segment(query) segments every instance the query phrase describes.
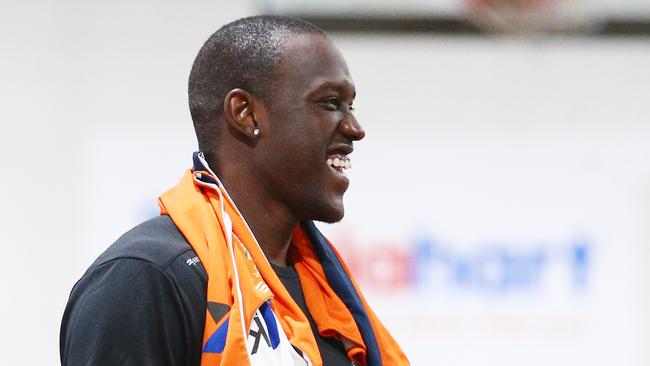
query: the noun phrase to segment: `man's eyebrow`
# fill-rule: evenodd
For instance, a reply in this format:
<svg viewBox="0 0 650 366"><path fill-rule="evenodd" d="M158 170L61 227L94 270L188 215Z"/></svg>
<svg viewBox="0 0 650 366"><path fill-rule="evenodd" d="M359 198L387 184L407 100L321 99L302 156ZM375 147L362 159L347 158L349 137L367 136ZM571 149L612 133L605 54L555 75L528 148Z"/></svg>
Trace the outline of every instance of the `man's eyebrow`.
<svg viewBox="0 0 650 366"><path fill-rule="evenodd" d="M328 81L321 84L314 88L310 94L313 93L324 90L331 90L336 91L341 93L348 92L351 88L353 99L356 95L356 91L353 84L351 84L346 81Z"/></svg>

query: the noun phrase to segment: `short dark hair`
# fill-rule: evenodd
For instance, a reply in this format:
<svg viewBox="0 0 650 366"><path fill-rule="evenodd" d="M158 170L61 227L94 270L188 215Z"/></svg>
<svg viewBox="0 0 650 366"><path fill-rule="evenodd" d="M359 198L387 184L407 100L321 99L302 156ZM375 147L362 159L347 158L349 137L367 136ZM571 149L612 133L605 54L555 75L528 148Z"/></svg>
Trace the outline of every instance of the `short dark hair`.
<svg viewBox="0 0 650 366"><path fill-rule="evenodd" d="M262 99L267 98L273 86L274 69L282 53L286 35L301 33L317 33L324 34L322 30L312 24L292 17L263 15L243 18L225 25L211 35L200 50L195 60L189 77L188 94L190 111L194 125L200 149L205 150L210 149L220 130L217 121L223 113L223 100L229 91L236 88L241 88Z"/></svg>

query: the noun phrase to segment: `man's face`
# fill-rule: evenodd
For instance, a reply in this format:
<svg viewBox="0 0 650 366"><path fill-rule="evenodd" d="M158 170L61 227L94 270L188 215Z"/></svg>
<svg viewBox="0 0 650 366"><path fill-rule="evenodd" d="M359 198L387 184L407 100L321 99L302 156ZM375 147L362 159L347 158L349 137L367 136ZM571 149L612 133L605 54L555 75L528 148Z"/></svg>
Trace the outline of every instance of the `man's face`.
<svg viewBox="0 0 650 366"><path fill-rule="evenodd" d="M258 145L258 171L276 199L284 204L289 211L299 219L310 219L328 222L338 222L344 215L343 196L350 182L344 172L349 163L348 154L352 152L353 141L362 139L365 133L351 112L355 93L355 88L346 64L339 52L327 38L319 34L288 35L281 60L275 69L277 77L258 117L262 133Z"/></svg>

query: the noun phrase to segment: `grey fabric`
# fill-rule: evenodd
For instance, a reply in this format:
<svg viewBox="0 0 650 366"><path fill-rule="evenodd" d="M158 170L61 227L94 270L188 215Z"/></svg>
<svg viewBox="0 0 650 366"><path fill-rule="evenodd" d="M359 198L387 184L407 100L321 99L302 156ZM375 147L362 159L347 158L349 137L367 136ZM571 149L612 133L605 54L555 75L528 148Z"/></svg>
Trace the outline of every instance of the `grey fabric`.
<svg viewBox="0 0 650 366"><path fill-rule="evenodd" d="M126 233L98 257L73 288L63 317L60 335L60 355L62 366L90 365L97 366L134 365L199 366L200 361L207 302L207 273L193 250L168 216L160 216L144 222ZM308 318L315 335L325 365L350 365L340 341L321 337L311 316L308 311L297 274L293 268L287 270L274 266L282 282ZM209 311L215 317L221 317L227 310L216 304Z"/></svg>
<svg viewBox="0 0 650 366"><path fill-rule="evenodd" d="M168 216L161 216L140 224L122 236L95 261L73 288L63 317L60 336L60 353L62 365L171 365L200 365L201 350L205 320L207 275L203 267L196 259L196 255Z"/></svg>
<svg viewBox="0 0 650 366"><path fill-rule="evenodd" d="M329 337L322 337L319 333L314 320L307 307L299 278L296 270L292 267L281 267L271 263L275 272L293 299L298 305L307 317L309 321L317 343L323 361L323 365L327 366L342 365L350 365L351 363L341 342L335 338Z"/></svg>

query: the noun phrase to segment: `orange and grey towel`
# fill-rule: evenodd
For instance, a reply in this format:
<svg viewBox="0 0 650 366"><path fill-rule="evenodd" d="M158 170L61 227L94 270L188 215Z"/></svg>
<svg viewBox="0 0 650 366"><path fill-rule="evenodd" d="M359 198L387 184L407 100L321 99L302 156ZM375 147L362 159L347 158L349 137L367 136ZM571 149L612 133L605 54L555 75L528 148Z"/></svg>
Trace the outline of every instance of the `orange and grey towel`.
<svg viewBox="0 0 650 366"><path fill-rule="evenodd" d="M194 168L186 172L179 183L159 198L161 214L169 215L199 257L208 275L206 318L201 366L216 365L251 365L259 363L273 364L289 359L280 354L284 348L299 354L303 364L322 365L320 354L307 318L291 297L275 273L243 218L217 178L207 165L201 153L197 151L194 155ZM334 248L317 229L311 221L306 221L297 226L293 234L289 255L299 276L308 308L322 336L338 337L346 347L349 359L361 365L408 365L408 360L398 345L367 304L346 266ZM266 361L262 356L252 357L248 340L255 317L262 320L256 322L256 327L264 329L266 341L271 345ZM288 340L293 347L282 348L283 340Z"/></svg>

